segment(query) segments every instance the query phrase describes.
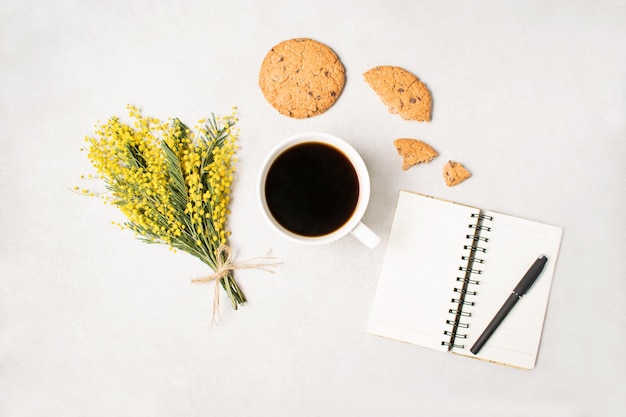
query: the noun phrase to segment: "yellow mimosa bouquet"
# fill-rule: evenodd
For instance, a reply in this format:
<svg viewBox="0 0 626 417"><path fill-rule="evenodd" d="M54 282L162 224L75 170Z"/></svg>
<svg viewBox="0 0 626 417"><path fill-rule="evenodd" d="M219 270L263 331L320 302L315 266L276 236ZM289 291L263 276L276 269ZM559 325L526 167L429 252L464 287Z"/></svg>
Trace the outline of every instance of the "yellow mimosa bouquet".
<svg viewBox="0 0 626 417"><path fill-rule="evenodd" d="M219 283L226 292L235 310L247 300L234 278L233 270L243 268L259 268L270 272L275 263L267 256L255 263L234 264L228 241L230 234L226 229L235 162L236 142L239 133L235 126L237 120L235 110L227 117L211 117L200 121L193 131L177 118L165 121L142 116L138 108L128 105L131 124L123 123L117 116L96 127L95 135L86 137L88 157L98 174L105 182L108 192L103 195L106 203L116 205L128 220L120 227L134 231L139 238L148 243L161 243L193 255L215 271L211 276L192 281L197 282L216 281L214 300L214 318L219 309Z"/></svg>

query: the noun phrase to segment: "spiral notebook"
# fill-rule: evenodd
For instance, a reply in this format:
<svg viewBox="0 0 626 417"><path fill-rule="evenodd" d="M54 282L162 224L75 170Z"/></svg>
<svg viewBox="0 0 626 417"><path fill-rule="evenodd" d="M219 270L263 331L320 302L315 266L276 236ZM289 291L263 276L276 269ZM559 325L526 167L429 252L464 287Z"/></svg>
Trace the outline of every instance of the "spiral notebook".
<svg viewBox="0 0 626 417"><path fill-rule="evenodd" d="M367 329L368 333L435 349L531 370L535 365L553 276L562 236L562 228L401 190ZM522 277L540 254L547 255L548 261L543 271L528 293L521 299L478 354L474 355L469 350Z"/></svg>

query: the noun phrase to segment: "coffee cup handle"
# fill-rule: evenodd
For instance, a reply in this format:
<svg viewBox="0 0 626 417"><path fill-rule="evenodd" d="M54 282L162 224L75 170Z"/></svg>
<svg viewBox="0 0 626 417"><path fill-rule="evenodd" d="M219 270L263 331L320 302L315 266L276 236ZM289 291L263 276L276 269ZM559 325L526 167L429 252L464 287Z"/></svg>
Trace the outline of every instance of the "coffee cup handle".
<svg viewBox="0 0 626 417"><path fill-rule="evenodd" d="M379 244L381 240L379 236L377 236L374 232L361 222L359 222L357 226L351 231L351 234L356 237L359 241L371 249L375 248Z"/></svg>

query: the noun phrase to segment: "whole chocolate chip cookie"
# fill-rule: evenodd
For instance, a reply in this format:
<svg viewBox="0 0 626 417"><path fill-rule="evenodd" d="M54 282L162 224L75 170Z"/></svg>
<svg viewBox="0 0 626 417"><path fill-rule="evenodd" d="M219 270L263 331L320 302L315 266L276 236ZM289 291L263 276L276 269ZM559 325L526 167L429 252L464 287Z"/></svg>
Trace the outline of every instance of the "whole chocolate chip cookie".
<svg viewBox="0 0 626 417"><path fill-rule="evenodd" d="M326 45L312 39L304 38L298 38L284 41L273 47L266 55L261 66L259 77L259 85L264 96L271 105L282 114L294 118L306 118L320 114L328 110L336 101L340 95L345 85L345 70L337 55Z"/></svg>

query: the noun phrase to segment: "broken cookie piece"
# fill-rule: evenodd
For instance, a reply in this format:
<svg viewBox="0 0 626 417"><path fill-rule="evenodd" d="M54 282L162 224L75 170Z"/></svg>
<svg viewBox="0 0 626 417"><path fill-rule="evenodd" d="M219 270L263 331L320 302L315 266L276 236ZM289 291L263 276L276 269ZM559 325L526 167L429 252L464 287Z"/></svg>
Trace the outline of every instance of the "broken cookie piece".
<svg viewBox="0 0 626 417"><path fill-rule="evenodd" d="M423 121L427 122L431 120L432 102L431 94L427 86L414 75L400 67L392 66L377 66L369 70L363 74L365 80L376 93L384 104L388 107L389 113L398 114L404 119L409 120Z"/></svg>
<svg viewBox="0 0 626 417"><path fill-rule="evenodd" d="M438 156L438 152L425 142L419 140L406 138L400 138L393 141L398 153L402 158L402 169L407 170L413 166L422 163L426 163Z"/></svg>
<svg viewBox="0 0 626 417"><path fill-rule="evenodd" d="M447 186L453 186L458 184L471 177L471 173L460 163L452 161L450 161L443 167L443 175L446 182Z"/></svg>

